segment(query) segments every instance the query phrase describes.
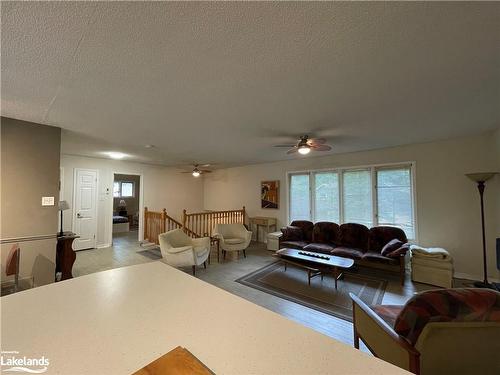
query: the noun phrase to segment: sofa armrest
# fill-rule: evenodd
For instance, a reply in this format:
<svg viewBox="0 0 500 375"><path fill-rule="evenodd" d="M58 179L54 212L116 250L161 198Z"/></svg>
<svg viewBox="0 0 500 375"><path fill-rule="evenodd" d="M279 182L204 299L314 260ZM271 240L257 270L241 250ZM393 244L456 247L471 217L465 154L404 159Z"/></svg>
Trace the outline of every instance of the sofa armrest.
<svg viewBox="0 0 500 375"><path fill-rule="evenodd" d="M402 368L417 374L419 373L419 362L420 354L407 340L400 336L379 316L367 305L354 294L349 293L353 303L354 346L359 349L359 339L361 339L375 356Z"/></svg>
<svg viewBox="0 0 500 375"><path fill-rule="evenodd" d="M201 238L193 238L192 242L194 247L205 247L210 248L210 237L203 237Z"/></svg>
<svg viewBox="0 0 500 375"><path fill-rule="evenodd" d="M279 240L280 241L301 241L303 237L303 234L301 228L293 226L289 226L281 228L281 232L283 233Z"/></svg>

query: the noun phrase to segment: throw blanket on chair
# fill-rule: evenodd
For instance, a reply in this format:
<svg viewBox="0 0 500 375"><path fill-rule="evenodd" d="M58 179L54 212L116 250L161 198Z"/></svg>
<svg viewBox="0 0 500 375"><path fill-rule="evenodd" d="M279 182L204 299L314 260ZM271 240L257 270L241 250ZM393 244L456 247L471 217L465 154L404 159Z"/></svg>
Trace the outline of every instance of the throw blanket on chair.
<svg viewBox="0 0 500 375"><path fill-rule="evenodd" d="M413 244L410 248L413 256L422 257L434 258L438 259L447 260L451 258L449 254L445 249L441 248L425 248L414 245Z"/></svg>

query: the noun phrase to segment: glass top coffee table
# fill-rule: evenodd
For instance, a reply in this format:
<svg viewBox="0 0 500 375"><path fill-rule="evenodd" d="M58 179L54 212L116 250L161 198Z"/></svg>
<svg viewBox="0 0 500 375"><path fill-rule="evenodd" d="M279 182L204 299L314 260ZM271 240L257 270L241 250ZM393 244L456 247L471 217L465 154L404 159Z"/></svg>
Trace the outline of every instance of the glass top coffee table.
<svg viewBox="0 0 500 375"><path fill-rule="evenodd" d="M354 261L351 259L332 255L322 254L295 249L288 248L284 248L277 251L274 256L278 258L284 263L286 272L287 264L291 264L306 270L308 274L308 281L309 285L312 278L316 276L330 273L333 275L335 283L335 289L337 289L337 282L343 275L343 270L350 268L354 265Z"/></svg>

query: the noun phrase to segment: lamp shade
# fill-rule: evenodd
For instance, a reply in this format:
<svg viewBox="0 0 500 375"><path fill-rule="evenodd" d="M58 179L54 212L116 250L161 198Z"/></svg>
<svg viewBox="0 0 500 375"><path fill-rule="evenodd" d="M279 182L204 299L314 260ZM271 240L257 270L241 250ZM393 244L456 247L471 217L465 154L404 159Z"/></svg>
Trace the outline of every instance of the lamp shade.
<svg viewBox="0 0 500 375"><path fill-rule="evenodd" d="M59 201L58 207L60 211L67 210L70 208L70 207L67 201L65 200L61 200L63 201Z"/></svg>
<svg viewBox="0 0 500 375"><path fill-rule="evenodd" d="M498 173L494 172L483 172L481 173L472 173L466 174L467 177L473 181L478 182L484 182L490 179L496 174Z"/></svg>
<svg viewBox="0 0 500 375"><path fill-rule="evenodd" d="M126 207L126 203L125 200L121 199L123 200L120 200L119 205L121 207Z"/></svg>

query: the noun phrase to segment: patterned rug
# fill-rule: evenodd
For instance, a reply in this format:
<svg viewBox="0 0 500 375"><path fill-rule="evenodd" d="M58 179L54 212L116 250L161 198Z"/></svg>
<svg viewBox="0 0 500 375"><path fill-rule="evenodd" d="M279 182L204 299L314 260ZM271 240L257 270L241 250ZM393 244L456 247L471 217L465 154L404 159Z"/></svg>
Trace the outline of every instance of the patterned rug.
<svg viewBox="0 0 500 375"><path fill-rule="evenodd" d="M161 259L162 257L161 253L159 248L153 248L155 247L139 251L137 253L150 259L155 260Z"/></svg>
<svg viewBox="0 0 500 375"><path fill-rule="evenodd" d="M338 290L335 290L333 276L325 275L323 281L319 275L313 278L309 287L307 280L307 273L304 269L288 265L286 272L283 263L275 262L235 280L236 282L291 301L334 316L352 322L352 303L348 293L353 293L369 305L380 304L384 295L388 281L391 277L378 276L365 269L359 270L350 270L344 273L344 278L338 281Z"/></svg>

